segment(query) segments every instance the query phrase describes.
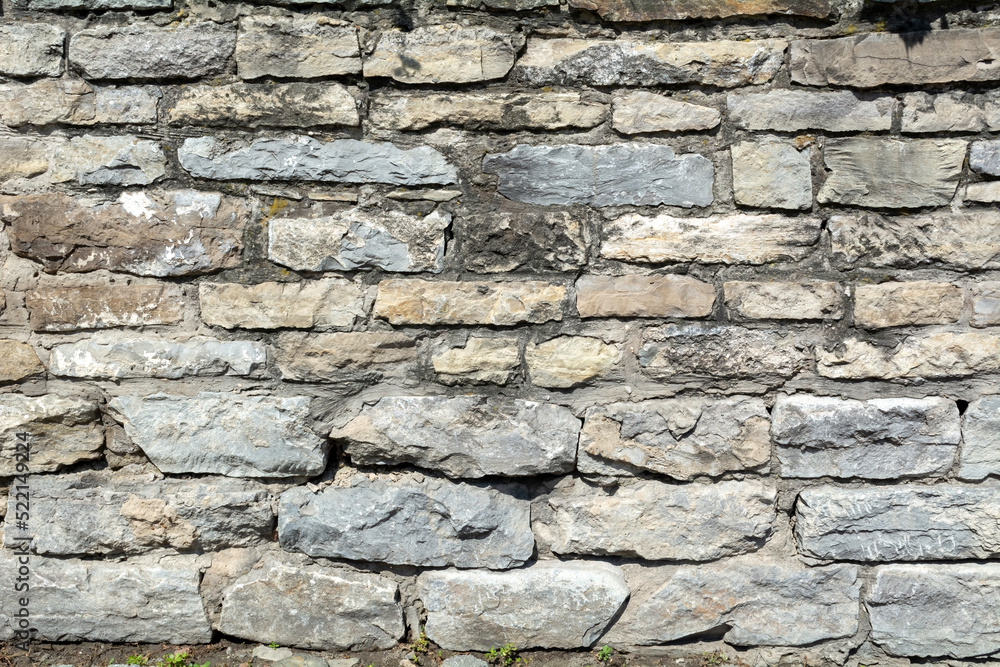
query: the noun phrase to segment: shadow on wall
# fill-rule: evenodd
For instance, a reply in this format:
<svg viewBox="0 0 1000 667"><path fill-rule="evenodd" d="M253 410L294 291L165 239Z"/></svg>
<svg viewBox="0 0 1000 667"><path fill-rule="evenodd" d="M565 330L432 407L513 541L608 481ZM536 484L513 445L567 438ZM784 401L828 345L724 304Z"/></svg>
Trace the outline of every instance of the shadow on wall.
<svg viewBox="0 0 1000 667"><path fill-rule="evenodd" d="M932 29L946 30L950 28L947 13L969 8L966 0L904 0L897 2L882 0L867 0L859 16L861 20L884 24L887 31L900 34L908 48L923 42Z"/></svg>

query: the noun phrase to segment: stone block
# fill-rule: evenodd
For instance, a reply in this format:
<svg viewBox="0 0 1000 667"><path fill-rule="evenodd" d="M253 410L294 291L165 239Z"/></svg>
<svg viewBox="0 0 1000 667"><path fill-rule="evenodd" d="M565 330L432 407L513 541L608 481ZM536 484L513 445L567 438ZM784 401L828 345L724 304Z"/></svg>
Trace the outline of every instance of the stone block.
<svg viewBox="0 0 1000 667"><path fill-rule="evenodd" d="M405 334L393 332L369 331L310 334L305 332L286 332L278 335L275 346L275 360L284 380L312 382L334 382L351 378L358 374L374 373L375 382L380 380L383 372L399 369L416 360L415 340Z"/></svg>
<svg viewBox="0 0 1000 667"><path fill-rule="evenodd" d="M641 0L637 2L628 0L570 0L570 6L593 11L607 21L632 22L713 18L775 14L792 15L825 18L832 10L830 0L709 0L681 0L667 4L653 0Z"/></svg>
<svg viewBox="0 0 1000 667"><path fill-rule="evenodd" d="M27 433L30 455L28 463L29 473L47 473L81 462L99 458L105 439L98 406L94 401L68 396L46 395L34 397L8 393L0 396L0 475L8 477L18 474L16 454L19 433Z"/></svg>
<svg viewBox="0 0 1000 667"><path fill-rule="evenodd" d="M944 324L959 321L964 303L964 294L961 288L951 284L929 281L880 283L876 285L858 284L855 289L854 321L856 326L869 329L911 325Z"/></svg>
<svg viewBox="0 0 1000 667"><path fill-rule="evenodd" d="M153 285L134 285L123 285L71 287L41 287L25 292L25 302L29 315L30 326L35 331L55 332L118 327L135 327L174 324L182 320L182 293L179 286L167 284Z"/></svg>
<svg viewBox="0 0 1000 667"><path fill-rule="evenodd" d="M957 476L965 480L981 480L990 475L1000 475L1000 396L983 396L970 403L962 419L962 431L963 441L958 461Z"/></svg>
<svg viewBox="0 0 1000 667"><path fill-rule="evenodd" d="M360 121L354 96L344 86L334 83L321 83L294 82L273 84L234 83L220 86L202 85L183 88L175 103L167 112L168 123L175 125L195 125L249 127L304 127L341 125L358 126Z"/></svg>
<svg viewBox="0 0 1000 667"><path fill-rule="evenodd" d="M634 134L656 132L676 132L712 129L720 124L721 114L716 108L681 101L662 95L641 91L635 91L616 95L613 100L613 114L612 123L615 130L624 134Z"/></svg>
<svg viewBox="0 0 1000 667"><path fill-rule="evenodd" d="M582 318L605 317L666 317L689 318L705 317L711 314L715 300L715 289L712 285L687 276L670 274L662 275L648 275L603 276L593 275L583 275L576 282L577 310Z"/></svg>
<svg viewBox="0 0 1000 667"><path fill-rule="evenodd" d="M382 33L372 53L364 59L363 73L366 78L385 77L407 84L447 83L469 83L503 78L514 64L516 53L522 43L517 35L501 33L486 27L469 27L456 24L447 24L416 28L407 32L393 29Z"/></svg>
<svg viewBox="0 0 1000 667"><path fill-rule="evenodd" d="M604 376L621 360L621 353L617 346L606 344L597 338L582 336L560 336L538 344L528 343L525 349L525 360L532 384L539 387L554 388L570 388Z"/></svg>
<svg viewBox="0 0 1000 667"><path fill-rule="evenodd" d="M490 383L503 385L507 383L520 366L519 344L515 338L486 338L470 337L464 347L453 347L432 356L432 365L439 381L450 385L466 383Z"/></svg>
<svg viewBox="0 0 1000 667"><path fill-rule="evenodd" d="M63 46L66 32L58 26L41 23L9 23L0 26L0 75L25 78L42 76L51 77L61 76L63 70Z"/></svg>
<svg viewBox="0 0 1000 667"><path fill-rule="evenodd" d="M738 127L749 130L772 130L783 131L822 130L833 132L873 132L890 130L895 103L891 96L861 97L851 91L821 92L776 89L765 93L728 94L727 103L730 120Z"/></svg>
<svg viewBox="0 0 1000 667"><path fill-rule="evenodd" d="M817 373L822 376L841 379L953 378L1000 372L1000 337L988 333L970 332L940 332L907 336L891 346L878 345L852 338L831 350L817 348Z"/></svg>
<svg viewBox="0 0 1000 667"><path fill-rule="evenodd" d="M280 16L253 15L240 17L240 30L235 49L235 56L239 76L246 80L273 77L317 78L361 73L362 68L358 30L355 26L341 23L319 14Z"/></svg>
<svg viewBox="0 0 1000 667"><path fill-rule="evenodd" d="M585 222L575 215L561 211L539 211L528 208L524 210L457 216L453 222L453 235L459 246L458 254L464 268L477 273L491 273L518 270L551 271L570 271L585 265L587 258L587 233Z"/></svg>
<svg viewBox="0 0 1000 667"><path fill-rule="evenodd" d="M261 343L245 341L224 341L200 338L179 342L149 338L136 338L104 343L92 340L55 345L51 351L48 364L51 374L62 377L117 380L136 378L156 378L177 379L185 377L208 377L228 375L244 376L263 368L266 362L265 346Z"/></svg>
<svg viewBox="0 0 1000 667"><path fill-rule="evenodd" d="M365 316L363 291L358 285L340 278L285 283L270 282L247 285L235 283L202 283L198 286L202 320L207 324L227 328L265 329L288 328L312 328L318 330L349 328L357 319Z"/></svg>
<svg viewBox="0 0 1000 667"><path fill-rule="evenodd" d="M566 293L565 286L539 281L496 282L474 281L451 282L410 279L389 279L380 282L374 309L375 316L387 320L392 324L431 325L452 324L482 324L508 326L523 322L536 323L562 319L562 308Z"/></svg>
<svg viewBox="0 0 1000 667"><path fill-rule="evenodd" d="M844 290L838 283L817 281L801 282L754 282L730 281L723 284L723 290L726 307L731 317L747 319L818 320L839 319L843 317Z"/></svg>
<svg viewBox="0 0 1000 667"><path fill-rule="evenodd" d="M778 141L763 141L759 142L740 142L731 147L733 166L733 185L736 204L759 208L772 208L796 210L812 209L812 188L810 154L809 150L801 151L789 143Z"/></svg>

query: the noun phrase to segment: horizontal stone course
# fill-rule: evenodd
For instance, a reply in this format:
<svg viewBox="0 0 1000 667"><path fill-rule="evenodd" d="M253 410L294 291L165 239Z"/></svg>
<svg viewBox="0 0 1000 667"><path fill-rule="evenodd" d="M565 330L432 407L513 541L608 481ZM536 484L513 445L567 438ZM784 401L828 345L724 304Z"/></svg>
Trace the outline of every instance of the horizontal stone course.
<svg viewBox="0 0 1000 667"><path fill-rule="evenodd" d="M271 282L248 285L233 283L203 283L199 285L199 299L202 319L206 324L232 329L314 328L320 331L339 328L348 328L360 317L364 317L364 301L361 287L342 278L329 278L321 280L286 283Z"/></svg>
<svg viewBox="0 0 1000 667"><path fill-rule="evenodd" d="M241 127L301 127L337 125L356 126L360 124L355 98L344 86L335 83L319 84L298 82L281 84L258 84L238 83L221 86L194 86L183 89L176 102L167 110L167 121L174 125L231 125Z"/></svg>
<svg viewBox="0 0 1000 667"><path fill-rule="evenodd" d="M175 379L190 376L201 377L228 375L247 375L261 369L266 363L266 353L263 344L254 342L196 339L180 342L167 341L153 338L137 338L106 343L87 341L57 345L52 348L48 362L48 369L55 376L96 379L159 378Z"/></svg>
<svg viewBox="0 0 1000 667"><path fill-rule="evenodd" d="M454 24L417 28L408 32L389 30L382 33L372 53L365 58L363 69L365 77L388 77L404 83L468 83L502 78L513 67L516 51L520 45L517 37L483 27L468 27Z"/></svg>
<svg viewBox="0 0 1000 667"><path fill-rule="evenodd" d="M965 298L961 288L951 284L928 281L913 281L872 285L858 285L855 289L855 299L854 318L856 326L871 329L909 325L946 324L958 321L961 316Z"/></svg>
<svg viewBox="0 0 1000 667"><path fill-rule="evenodd" d="M721 0L683 0L668 5L653 1L630 2L626 0L570 0L570 6L595 11L605 20L630 22L664 20L678 20L696 18L722 18L726 17L765 14L785 14L823 18L829 15L832 8L829 0L738 0L734 1Z"/></svg>
<svg viewBox="0 0 1000 667"><path fill-rule="evenodd" d="M560 285L538 281L501 282L467 281L456 282L393 279L380 282L373 315L387 320L392 324L487 324L507 326L524 322L537 323L562 319L562 305L566 295L566 288Z"/></svg>
<svg viewBox="0 0 1000 667"><path fill-rule="evenodd" d="M750 319L805 320L838 319L843 316L844 289L837 283L816 281L804 282L756 282L730 281L723 284L723 293L726 307L732 317Z"/></svg>
<svg viewBox="0 0 1000 667"><path fill-rule="evenodd" d="M817 348L817 373L825 377L849 379L874 378L886 379L909 378L950 378L965 377L981 373L995 373L1000 371L1000 337L993 334L976 332L940 332L931 334L918 334L904 337L891 346L877 345L854 338L845 339L835 350Z"/></svg>
<svg viewBox="0 0 1000 667"><path fill-rule="evenodd" d="M861 97L849 91L825 92L815 92L802 90L776 90L763 93L730 93L727 97L727 105L730 119L736 126L750 130L798 131L812 129L833 132L873 132L890 130L895 102L891 97L885 96L870 98Z"/></svg>
<svg viewBox="0 0 1000 667"><path fill-rule="evenodd" d="M31 328L36 331L70 331L119 327L132 327L175 324L182 320L182 292L178 286L165 284L151 285L129 285L70 287L43 287L26 292L25 299Z"/></svg>
<svg viewBox="0 0 1000 667"><path fill-rule="evenodd" d="M33 83L8 82L0 85L0 123L10 127L39 126L62 124L78 126L89 126L99 124L147 124L156 122L158 104L162 94L160 88L155 86L92 86L81 79L42 79Z"/></svg>
<svg viewBox="0 0 1000 667"><path fill-rule="evenodd" d="M608 276L584 275L576 283L577 309L581 317L704 317L710 315L715 301L715 291L713 286L687 276L671 275L642 275Z"/></svg>
<svg viewBox="0 0 1000 667"><path fill-rule="evenodd" d="M267 77L279 77L316 78L360 73L362 68L358 30L354 25L343 24L318 15L304 15L286 16L251 15L242 17L234 54L239 75L242 79L251 80Z"/></svg>

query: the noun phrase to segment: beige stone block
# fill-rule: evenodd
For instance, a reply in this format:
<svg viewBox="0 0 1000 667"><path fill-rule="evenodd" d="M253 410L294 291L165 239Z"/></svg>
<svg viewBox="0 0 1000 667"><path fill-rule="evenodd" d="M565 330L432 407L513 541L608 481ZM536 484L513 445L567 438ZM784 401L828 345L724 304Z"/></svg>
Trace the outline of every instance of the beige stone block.
<svg viewBox="0 0 1000 667"><path fill-rule="evenodd" d="M433 369L438 376L438 380L446 384L457 384L465 382L480 383L506 384L520 364L518 343L516 339L508 338L488 338L470 337L464 347L454 347L432 356Z"/></svg>
<svg viewBox="0 0 1000 667"><path fill-rule="evenodd" d="M721 122L721 113L715 108L677 100L666 96L642 91L634 91L616 95L613 101L613 118L612 123L615 130L625 134L635 134L653 132L676 132L713 129Z"/></svg>
<svg viewBox="0 0 1000 667"><path fill-rule="evenodd" d="M731 281L723 284L725 304L731 316L749 319L810 320L831 319L840 319L843 315L844 290L836 282L753 282Z"/></svg>
<svg viewBox="0 0 1000 667"><path fill-rule="evenodd" d="M710 284L684 275L648 275L604 276L586 275L580 277L576 283L577 309L581 317L704 317L710 315L715 301L715 288Z"/></svg>
<svg viewBox="0 0 1000 667"><path fill-rule="evenodd" d="M466 83L503 78L514 64L515 55L520 45L518 36L500 33L485 27L467 27L455 24L448 24L417 28L411 31L389 30L383 32L373 52L365 58L363 72L365 77L388 77L404 83Z"/></svg>
<svg viewBox="0 0 1000 667"><path fill-rule="evenodd" d="M43 287L27 291L25 295L25 303L28 310L30 326L34 331L64 331L173 324L181 321L183 308L181 287L174 285L161 284L157 285L115 285L72 287Z"/></svg>
<svg viewBox="0 0 1000 667"><path fill-rule="evenodd" d="M374 316L388 320L391 324L471 324L512 325L524 322L537 323L562 319L562 308L566 293L565 286L539 281L498 282L478 281L453 282L397 279L384 280L379 284Z"/></svg>
<svg viewBox="0 0 1000 667"><path fill-rule="evenodd" d="M817 348L817 372L822 376L839 379L857 379L936 378L961 377L1000 371L1000 336L978 332L941 332L933 334L909 336L894 346L877 345L851 338L831 350Z"/></svg>
<svg viewBox="0 0 1000 667"><path fill-rule="evenodd" d="M954 323L960 318L964 300L963 289L954 285L929 281L913 281L911 282L885 283L876 285L858 285L855 290L854 322L856 326L871 329L898 326Z"/></svg>
<svg viewBox="0 0 1000 667"><path fill-rule="evenodd" d="M539 344L529 344L525 351L525 358L532 383L537 386L552 388L569 388L597 378L607 373L622 358L616 346L607 344L596 338L581 336L561 336Z"/></svg>
<svg viewBox="0 0 1000 667"><path fill-rule="evenodd" d="M207 324L227 328L267 329L284 328L313 328L319 330L351 327L358 318L364 317L364 296L359 286L345 279L331 279L295 282L268 282L251 285L227 283L203 283L198 286L202 320Z"/></svg>

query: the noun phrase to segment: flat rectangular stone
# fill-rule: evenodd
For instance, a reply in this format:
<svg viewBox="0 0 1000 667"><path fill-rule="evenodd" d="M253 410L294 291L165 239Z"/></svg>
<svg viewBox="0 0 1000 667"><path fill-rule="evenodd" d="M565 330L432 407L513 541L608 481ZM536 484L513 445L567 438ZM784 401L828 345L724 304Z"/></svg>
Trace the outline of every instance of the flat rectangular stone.
<svg viewBox="0 0 1000 667"><path fill-rule="evenodd" d="M795 535L799 552L816 558L873 562L898 561L980 559L995 558L1000 544L1000 492L994 487L983 487L939 484L933 486L911 485L888 487L847 488L828 486L811 487L800 492L796 505Z"/></svg>
<svg viewBox="0 0 1000 667"><path fill-rule="evenodd" d="M360 374L362 378L369 377L376 382L381 380L385 372L402 370L416 360L417 355L414 338L398 332L369 331L313 334L302 332L288 332L278 335L275 346L275 357L278 368L285 380L313 382L329 382L348 381Z"/></svg>
<svg viewBox="0 0 1000 667"><path fill-rule="evenodd" d="M1000 175L1000 141L991 140L987 141L979 141L973 142L971 148L969 156L969 166L975 172L986 174L992 176L996 176Z"/></svg>
<svg viewBox="0 0 1000 667"><path fill-rule="evenodd" d="M952 284L930 281L912 281L908 282L888 282L875 285L863 284L856 285L854 313L855 326L869 329L913 325L944 324L958 321L961 316L964 303L963 289Z"/></svg>
<svg viewBox="0 0 1000 667"><path fill-rule="evenodd" d="M731 317L747 319L813 320L841 319L844 313L844 290L837 282L755 282L729 281L722 284L726 307Z"/></svg>
<svg viewBox="0 0 1000 667"><path fill-rule="evenodd" d="M782 476L801 478L834 477L838 478L895 479L902 477L941 476L951 470L961 438L958 409L954 401L941 398L887 398L862 401L807 395L778 396L772 412L772 432Z"/></svg>
<svg viewBox="0 0 1000 667"><path fill-rule="evenodd" d="M1000 372L1000 336L976 332L959 333L939 332L940 333L907 336L891 348L850 338L832 351L817 347L817 372L822 376L841 379L877 378L882 379L911 378L952 378Z"/></svg>
<svg viewBox="0 0 1000 667"><path fill-rule="evenodd" d="M1000 181L989 181L985 182L968 183L965 198L965 202L992 203L1000 202Z"/></svg>
<svg viewBox="0 0 1000 667"><path fill-rule="evenodd" d="M1000 396L993 395L979 398L969 404L962 418L962 430L963 442L958 462L957 476L964 480L981 480L990 475L1000 475Z"/></svg>
<svg viewBox="0 0 1000 667"><path fill-rule="evenodd" d="M972 311L969 321L970 326L980 328L1000 324L1000 283L990 281L971 285L969 290L972 302Z"/></svg>
<svg viewBox="0 0 1000 667"><path fill-rule="evenodd" d="M207 377L227 375L245 376L263 367L267 361L263 343L244 341L223 341L208 339L194 339L182 342L144 338L103 343L93 340L57 345L52 348L47 367L54 376L114 380L151 377L173 379L185 377Z"/></svg>
<svg viewBox="0 0 1000 667"><path fill-rule="evenodd" d="M616 95L613 100L613 128L619 132L626 134L634 134L652 132L674 132L704 130L716 127L721 122L721 114L716 108L681 101L662 95L641 91L633 91L628 93Z"/></svg>
<svg viewBox="0 0 1000 667"><path fill-rule="evenodd" d="M53 142L48 180L54 184L74 182L80 185L112 185L116 186L145 185L155 182L165 175L166 159L159 144L153 141L140 139L132 135L102 137L85 135L74 137L64 142L59 141Z"/></svg>
<svg viewBox="0 0 1000 667"><path fill-rule="evenodd" d="M578 39L567 38L545 39L533 38L528 41L527 50L519 59L511 74L511 79L534 85L649 86L681 84L698 84L728 88L769 82L783 67L787 42L780 40L739 41L713 40L702 42L661 42L653 39L619 40Z"/></svg>
<svg viewBox="0 0 1000 667"><path fill-rule="evenodd" d="M537 387L568 389L610 375L622 358L620 346L606 343L599 338L587 336L559 336L540 343L529 342L526 346L524 355L531 383Z"/></svg>
<svg viewBox="0 0 1000 667"><path fill-rule="evenodd" d="M45 369L33 347L29 344L14 340L6 339L0 339L0 382L14 382L44 372Z"/></svg>
<svg viewBox="0 0 1000 667"><path fill-rule="evenodd" d="M71 331L117 327L134 327L180 323L183 317L183 307L182 292L180 286L167 284L151 285L118 285L105 286L63 287L42 287L27 291L25 295L25 304L28 310L30 327L35 331Z"/></svg>
<svg viewBox="0 0 1000 667"><path fill-rule="evenodd" d="M155 123L157 119L157 104L161 94L158 88L151 86L103 86L95 88L85 81L74 79L45 79L29 84L11 82L0 84L0 123L12 127L20 127L29 125L42 126L53 124L87 126L97 124L130 124Z"/></svg>
<svg viewBox="0 0 1000 667"><path fill-rule="evenodd" d="M669 275L642 275L608 276L586 275L580 277L576 282L577 310L582 318L601 317L705 317L711 314L715 300L715 289L712 285L687 276Z"/></svg>
<svg viewBox="0 0 1000 667"><path fill-rule="evenodd" d="M903 97L902 132L907 133L957 132L977 132L987 129L987 111L974 103L972 97L960 92L952 92L934 95L923 92L908 93Z"/></svg>
<svg viewBox="0 0 1000 667"><path fill-rule="evenodd" d="M7 393L0 396L0 475L8 477L18 474L16 453L18 440L17 433L27 433L30 446L29 474L51 472L80 462L99 459L104 443L104 430L100 422L100 412L96 402L75 397L51 395L31 397L20 394Z"/></svg>
<svg viewBox="0 0 1000 667"><path fill-rule="evenodd" d="M730 120L738 127L750 130L771 130L784 131L823 130L833 132L874 132L890 130L896 101L891 96L863 97L849 91L821 92L776 89L765 93L738 94L733 92L726 97Z"/></svg>
<svg viewBox="0 0 1000 667"><path fill-rule="evenodd" d="M175 125L228 125L254 128L264 126L277 127L358 126L360 122L355 99L345 86L335 83L295 83L261 84L237 83L220 86L205 85L182 88L180 95L167 112L168 123Z"/></svg>
<svg viewBox="0 0 1000 667"><path fill-rule="evenodd" d="M662 214L651 217L630 213L604 223L600 254L606 259L645 263L690 262L737 264L758 264L803 259L814 251L820 236L821 219L812 217L786 217L778 215L727 215L704 218L680 218Z"/></svg>
<svg viewBox="0 0 1000 667"><path fill-rule="evenodd" d="M753 207L792 210L810 210L812 206L811 150L800 150L793 144L781 141L765 140L741 142L731 145L734 197L736 204Z"/></svg>
<svg viewBox="0 0 1000 667"><path fill-rule="evenodd" d="M392 324L483 324L509 326L523 322L536 323L562 319L566 290L564 286L540 281L480 282L468 281L457 282L394 279L380 281L374 309L374 316L387 320Z"/></svg>
<svg viewBox="0 0 1000 667"><path fill-rule="evenodd" d="M365 78L386 77L408 84L425 83L465 83L492 80L504 77L514 64L515 56L523 41L519 35L501 33L486 27L448 24L414 28L405 32L395 29L383 31L372 53L364 58L363 74Z"/></svg>
<svg viewBox="0 0 1000 667"><path fill-rule="evenodd" d="M507 198L532 204L589 204L595 206L664 204L684 207L707 206L713 202L714 167L710 159L698 154L676 155L670 146L647 144L619 144L607 146L562 145L556 146L519 144L505 154L488 154L483 161L483 172L498 175L498 191Z"/></svg>
<svg viewBox="0 0 1000 667"><path fill-rule="evenodd" d="M240 29L235 50L235 57L240 78L250 80L265 77L283 77L312 78L361 73L362 68L358 30L354 25L344 24L319 14L284 16L243 16L240 20Z"/></svg>
<svg viewBox="0 0 1000 667"><path fill-rule="evenodd" d="M58 26L41 23L8 23L0 26L0 74L13 77L36 77L40 76L55 77L63 73L63 46L66 32Z"/></svg>
<svg viewBox="0 0 1000 667"><path fill-rule="evenodd" d="M140 10L171 9L173 0L27 0L27 9L44 11L51 10L111 10L134 9Z"/></svg>
<svg viewBox="0 0 1000 667"><path fill-rule="evenodd" d="M453 220L453 232L460 260L466 269L478 273L506 272L516 270L551 271L571 271L586 264L587 258L588 232L586 224L577 216L565 211L541 211L528 206L522 209L458 216Z"/></svg>
<svg viewBox="0 0 1000 667"><path fill-rule="evenodd" d="M490 383L503 385L510 381L520 366L520 353L518 340L511 338L491 338L469 337L463 347L452 347L432 356L432 365L438 381L450 385L469 383Z"/></svg>
<svg viewBox="0 0 1000 667"><path fill-rule="evenodd" d="M357 319L365 316L364 295L360 287L354 283L340 278L284 283L270 282L248 285L233 283L202 283L198 286L202 320L207 324L231 329L236 328L252 329L307 328L325 330L350 327Z"/></svg>
<svg viewBox="0 0 1000 667"><path fill-rule="evenodd" d="M831 0L681 0L667 4L657 0L570 0L569 6L593 11L607 21L630 22L673 20L778 14L824 18L831 13Z"/></svg>
<svg viewBox="0 0 1000 667"><path fill-rule="evenodd" d="M0 135L0 152L5 157L0 163L0 183L13 179L31 178L45 173L49 170L48 148L44 140L38 138L19 135Z"/></svg>

